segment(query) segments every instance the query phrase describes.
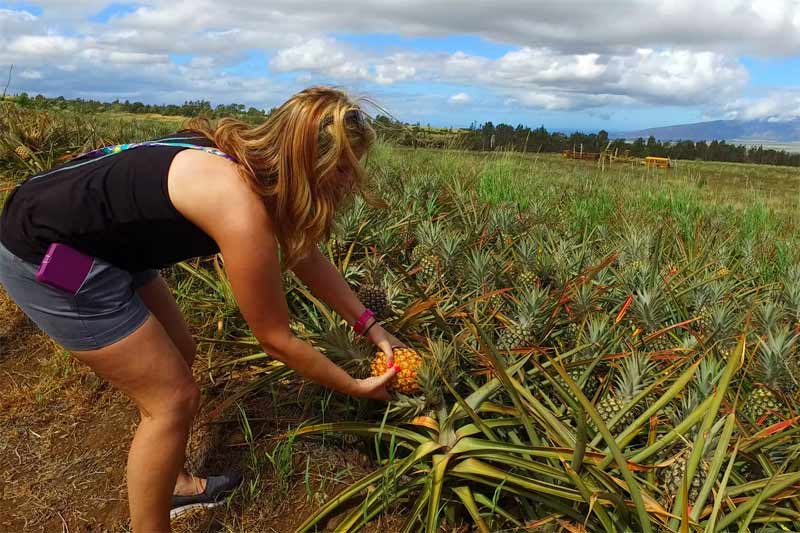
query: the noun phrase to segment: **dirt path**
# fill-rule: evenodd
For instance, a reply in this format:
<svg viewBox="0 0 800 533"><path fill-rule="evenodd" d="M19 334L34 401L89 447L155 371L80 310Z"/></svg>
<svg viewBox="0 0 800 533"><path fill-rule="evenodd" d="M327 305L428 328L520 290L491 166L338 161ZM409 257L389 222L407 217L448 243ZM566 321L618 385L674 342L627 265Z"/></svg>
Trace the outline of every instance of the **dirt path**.
<svg viewBox="0 0 800 533"><path fill-rule="evenodd" d="M0 531L23 531L116 532L129 530L124 470L128 446L139 416L127 398L108 387L36 329L0 291ZM245 442L238 419L234 414L215 423L215 446L206 465L199 468L201 474L233 466L245 473L246 483L227 507L187 517L174 525L176 531L231 531L290 532L322 503L371 467L369 459L359 452L307 441L295 443L291 456L291 466L279 476L267 457L277 442L273 438L287 421L276 420L274 411L265 399L253 398L243 405L255 435L253 443ZM376 525L375 530L392 531L392 518Z"/></svg>

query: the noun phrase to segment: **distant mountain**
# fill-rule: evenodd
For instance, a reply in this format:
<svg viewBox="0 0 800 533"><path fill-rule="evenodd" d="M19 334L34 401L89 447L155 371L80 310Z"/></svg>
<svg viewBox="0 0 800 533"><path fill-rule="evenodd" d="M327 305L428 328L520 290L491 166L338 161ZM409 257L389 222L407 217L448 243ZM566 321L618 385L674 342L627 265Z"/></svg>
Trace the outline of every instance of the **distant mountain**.
<svg viewBox="0 0 800 533"><path fill-rule="evenodd" d="M789 121L779 122L764 120L720 120L696 123L653 128L635 131L616 133L612 137L631 139L640 137L647 138L653 135L656 139L665 141L686 140L727 140L777 142L800 142L800 118Z"/></svg>

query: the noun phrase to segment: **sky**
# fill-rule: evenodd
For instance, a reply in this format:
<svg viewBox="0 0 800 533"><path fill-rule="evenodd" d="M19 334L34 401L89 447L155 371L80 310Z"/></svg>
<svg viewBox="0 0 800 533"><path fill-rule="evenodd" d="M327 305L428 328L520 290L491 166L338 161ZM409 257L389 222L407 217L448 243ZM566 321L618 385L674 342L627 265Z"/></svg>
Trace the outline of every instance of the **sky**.
<svg viewBox="0 0 800 533"><path fill-rule="evenodd" d="M618 131L716 119L762 119L782 121L800 118L800 0L592 0L545 2L533 0L351 0L189 1L109 2L101 0L0 0L0 72L14 66L9 92L153 103L174 103L202 99L218 104L234 102L265 109L279 105L295 92L315 84L335 85L376 102L384 111L405 122L461 127L490 120L559 130Z"/></svg>

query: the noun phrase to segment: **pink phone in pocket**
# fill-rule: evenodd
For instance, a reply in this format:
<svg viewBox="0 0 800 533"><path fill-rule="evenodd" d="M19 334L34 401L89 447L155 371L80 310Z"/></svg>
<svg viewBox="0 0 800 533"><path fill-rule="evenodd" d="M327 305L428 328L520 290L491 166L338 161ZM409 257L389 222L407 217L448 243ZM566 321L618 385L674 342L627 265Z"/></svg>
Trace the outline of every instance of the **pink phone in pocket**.
<svg viewBox="0 0 800 533"><path fill-rule="evenodd" d="M36 274L36 278L39 282L67 292L74 295L79 291L89 274L94 263L94 259L64 244L53 243L49 248Z"/></svg>

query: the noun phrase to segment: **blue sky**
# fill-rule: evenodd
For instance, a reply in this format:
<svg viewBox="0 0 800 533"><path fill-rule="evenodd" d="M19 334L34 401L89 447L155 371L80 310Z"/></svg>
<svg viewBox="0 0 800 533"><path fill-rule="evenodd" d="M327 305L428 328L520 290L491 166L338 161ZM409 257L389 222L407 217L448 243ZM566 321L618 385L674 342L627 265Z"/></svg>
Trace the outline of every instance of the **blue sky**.
<svg viewBox="0 0 800 533"><path fill-rule="evenodd" d="M295 91L314 84L334 84L371 98L401 120L441 126L463 126L488 120L566 130L622 130L722 118L789 120L800 116L800 0L710 0L701 4L687 0L665 2L597 0L589 10L582 1L495 0L491 3L465 3L457 0L421 1L360 0L316 1L272 0L268 3L231 4L207 0L127 2L48 0L0 0L0 70L16 65L11 91L111 100L118 98L157 103L178 103L190 99L206 99L215 104L235 102L265 108L278 105Z"/></svg>

